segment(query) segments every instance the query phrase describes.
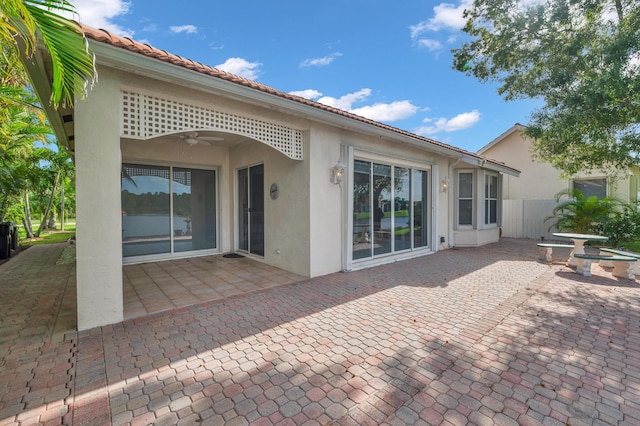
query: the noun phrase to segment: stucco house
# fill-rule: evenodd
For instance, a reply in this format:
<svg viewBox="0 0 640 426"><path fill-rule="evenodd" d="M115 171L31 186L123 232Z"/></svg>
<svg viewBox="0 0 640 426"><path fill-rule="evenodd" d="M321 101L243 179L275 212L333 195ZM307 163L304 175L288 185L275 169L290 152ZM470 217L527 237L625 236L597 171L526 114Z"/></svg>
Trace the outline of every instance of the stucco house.
<svg viewBox="0 0 640 426"><path fill-rule="evenodd" d="M509 175L504 176L501 189L503 198L502 213L503 235L508 237L525 238L551 238L550 223L543 220L552 215L552 210L557 204L554 198L556 194L565 189L576 188L588 195L595 195L599 197L610 196L626 201L636 201L640 193L640 169L634 168L610 175L595 171L581 173L569 179L561 177L561 172L548 163L536 161L531 156L531 140L523 133L525 126L517 123L479 150L478 154L505 162L521 171L520 176L516 178Z"/></svg>
<svg viewBox="0 0 640 426"><path fill-rule="evenodd" d="M83 27L95 56L100 80L85 100L78 99L74 108L46 109L58 138L73 154L76 166L78 326L80 330L123 321L123 264L238 252L268 264L311 278L429 254L453 246L477 246L499 240L501 183L504 176L517 176L519 171L501 162L257 83L104 31ZM40 99L49 99L51 75L50 58L41 51L27 68Z"/></svg>

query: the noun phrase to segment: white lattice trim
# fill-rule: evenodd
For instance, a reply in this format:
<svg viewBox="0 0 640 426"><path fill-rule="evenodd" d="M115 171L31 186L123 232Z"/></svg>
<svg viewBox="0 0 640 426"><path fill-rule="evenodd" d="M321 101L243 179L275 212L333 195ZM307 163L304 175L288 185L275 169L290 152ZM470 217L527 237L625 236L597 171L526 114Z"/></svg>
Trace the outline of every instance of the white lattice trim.
<svg viewBox="0 0 640 426"><path fill-rule="evenodd" d="M299 160L303 159L302 131L280 125L184 103L129 91L122 91L121 128L121 136L136 139L146 139L176 132L194 130L207 130L222 131L250 137L272 147L290 158Z"/></svg>

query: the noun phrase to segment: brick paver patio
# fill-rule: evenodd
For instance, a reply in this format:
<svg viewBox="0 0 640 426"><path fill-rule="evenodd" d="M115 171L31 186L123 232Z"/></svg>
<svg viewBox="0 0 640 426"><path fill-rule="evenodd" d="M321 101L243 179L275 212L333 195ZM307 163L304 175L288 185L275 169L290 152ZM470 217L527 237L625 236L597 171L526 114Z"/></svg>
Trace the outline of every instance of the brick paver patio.
<svg viewBox="0 0 640 426"><path fill-rule="evenodd" d="M62 248L30 249L0 268L0 351L0 424L224 424L228 425L323 424L451 424L640 425L640 287L637 281L613 278L609 272L595 266L591 277L581 277L562 265L538 263L534 241L504 239L499 243L479 248L449 250L429 256L350 273L341 273L155 314L80 333L64 330L73 307L73 265L54 263Z"/></svg>

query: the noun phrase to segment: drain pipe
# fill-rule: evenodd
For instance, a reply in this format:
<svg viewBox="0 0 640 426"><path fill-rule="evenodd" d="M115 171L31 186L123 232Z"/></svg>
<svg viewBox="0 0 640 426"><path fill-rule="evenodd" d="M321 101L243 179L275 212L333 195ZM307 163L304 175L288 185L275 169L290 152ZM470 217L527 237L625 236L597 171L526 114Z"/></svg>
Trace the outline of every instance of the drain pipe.
<svg viewBox="0 0 640 426"><path fill-rule="evenodd" d="M456 180L453 174L453 168L462 161L463 157L462 155L457 158L455 162L448 164L448 178L452 183L447 193L448 211L449 209L447 229L448 237L448 247L451 248L455 246L452 244L453 240L452 213L456 212L455 211L455 206L452 206L455 201L451 199L451 194L450 196L452 188L455 192L455 184Z"/></svg>

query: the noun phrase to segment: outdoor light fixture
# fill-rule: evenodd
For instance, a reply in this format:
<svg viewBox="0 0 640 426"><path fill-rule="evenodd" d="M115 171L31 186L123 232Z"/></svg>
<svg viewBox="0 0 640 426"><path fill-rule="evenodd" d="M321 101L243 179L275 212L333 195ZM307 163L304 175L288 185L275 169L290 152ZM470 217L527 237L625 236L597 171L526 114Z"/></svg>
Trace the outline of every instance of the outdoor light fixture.
<svg viewBox="0 0 640 426"><path fill-rule="evenodd" d="M448 177L444 177L441 182L441 192L447 192L449 183L449 179Z"/></svg>
<svg viewBox="0 0 640 426"><path fill-rule="evenodd" d="M331 182L338 185L342 183L344 178L345 165L338 161L335 166L332 167L331 172Z"/></svg>

